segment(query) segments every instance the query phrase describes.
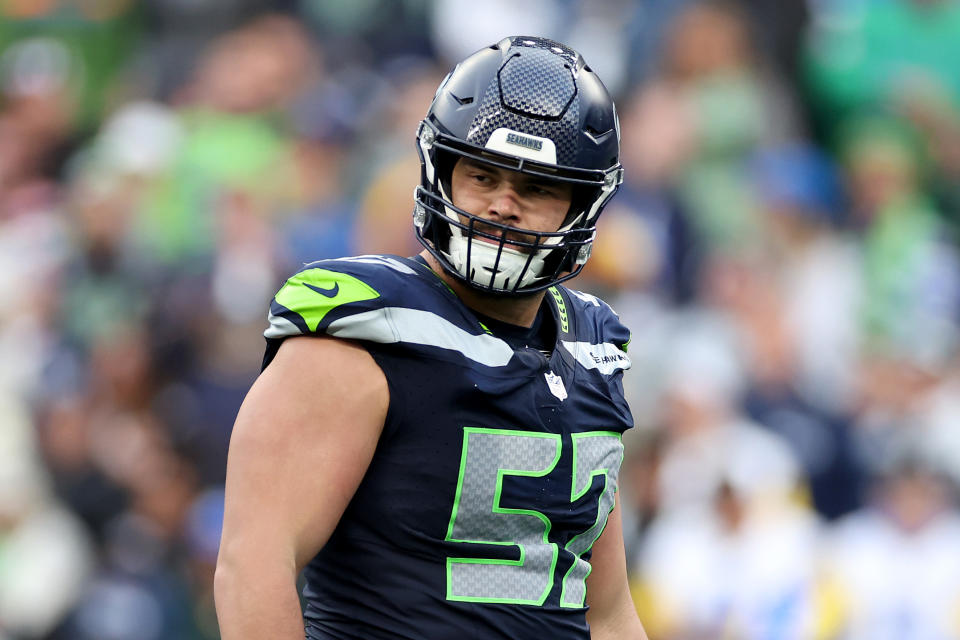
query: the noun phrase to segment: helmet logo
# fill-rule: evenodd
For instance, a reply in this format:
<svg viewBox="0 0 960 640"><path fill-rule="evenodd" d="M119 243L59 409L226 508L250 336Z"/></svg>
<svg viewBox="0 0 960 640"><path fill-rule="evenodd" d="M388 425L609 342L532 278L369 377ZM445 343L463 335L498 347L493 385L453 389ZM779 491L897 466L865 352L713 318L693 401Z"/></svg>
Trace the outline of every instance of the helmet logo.
<svg viewBox="0 0 960 640"><path fill-rule="evenodd" d="M508 133L506 140L507 143L538 151L542 150L543 146L543 141L541 140L531 138L514 133Z"/></svg>
<svg viewBox="0 0 960 640"><path fill-rule="evenodd" d="M556 146L552 139L522 133L506 128L498 128L489 135L485 148L510 155L550 164L555 164L557 157Z"/></svg>

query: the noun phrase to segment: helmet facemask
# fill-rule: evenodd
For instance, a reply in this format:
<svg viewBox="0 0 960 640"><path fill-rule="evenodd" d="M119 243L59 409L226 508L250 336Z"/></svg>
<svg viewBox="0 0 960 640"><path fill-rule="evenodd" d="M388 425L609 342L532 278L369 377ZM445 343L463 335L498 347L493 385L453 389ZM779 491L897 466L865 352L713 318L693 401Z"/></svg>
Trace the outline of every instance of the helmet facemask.
<svg viewBox="0 0 960 640"><path fill-rule="evenodd" d="M472 288L493 293L521 295L540 291L577 275L589 257L595 233L596 220L604 204L617 190L622 180L622 171L619 166L605 172L547 165L450 140L436 131L429 122L423 121L417 138L422 168L421 185L415 191L414 223L418 239L449 272ZM453 166L459 158L469 158L480 163L572 185L571 206L560 228L555 231L536 231L518 228L488 220L455 206L452 201L450 182Z"/></svg>

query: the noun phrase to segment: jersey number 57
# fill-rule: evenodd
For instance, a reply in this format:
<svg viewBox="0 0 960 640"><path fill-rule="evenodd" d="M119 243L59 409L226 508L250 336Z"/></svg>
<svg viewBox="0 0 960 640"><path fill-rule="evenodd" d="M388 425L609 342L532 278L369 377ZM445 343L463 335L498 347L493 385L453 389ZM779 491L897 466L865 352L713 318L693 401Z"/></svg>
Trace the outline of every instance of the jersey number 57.
<svg viewBox="0 0 960 640"><path fill-rule="evenodd" d="M508 476L544 477L555 468L560 458L562 442L560 435L480 428L465 428L458 485L446 539L453 542L492 544L519 547L519 560L448 557L446 561L447 599L453 601L542 605L553 588L559 551L558 544L549 540L552 523L546 515L535 510L502 507L501 498L504 478ZM594 524L568 541L563 548L574 556L574 562L562 577L560 607L583 608L586 594L585 582L591 567L582 557L598 539L614 506L617 477L623 455L620 433L597 431L572 434L573 469L570 487L570 503L576 502L587 493L595 476L604 477L604 486L597 503L597 514Z"/></svg>

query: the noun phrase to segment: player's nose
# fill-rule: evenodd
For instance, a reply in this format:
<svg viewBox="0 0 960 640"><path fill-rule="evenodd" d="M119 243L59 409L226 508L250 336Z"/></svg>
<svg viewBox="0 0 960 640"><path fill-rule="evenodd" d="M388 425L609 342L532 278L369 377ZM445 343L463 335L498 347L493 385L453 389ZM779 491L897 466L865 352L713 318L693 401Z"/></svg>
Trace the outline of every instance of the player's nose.
<svg viewBox="0 0 960 640"><path fill-rule="evenodd" d="M495 221L503 223L515 223L519 220L522 209L519 196L515 186L508 182L504 181L491 195L487 210L488 215Z"/></svg>

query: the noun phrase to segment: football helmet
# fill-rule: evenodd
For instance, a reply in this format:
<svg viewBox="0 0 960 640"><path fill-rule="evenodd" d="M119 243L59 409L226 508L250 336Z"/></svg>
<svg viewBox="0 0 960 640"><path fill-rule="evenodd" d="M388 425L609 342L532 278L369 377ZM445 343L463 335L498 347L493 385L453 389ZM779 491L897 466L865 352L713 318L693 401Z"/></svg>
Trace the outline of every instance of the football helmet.
<svg viewBox="0 0 960 640"><path fill-rule="evenodd" d="M622 183L623 171L619 162L619 126L614 104L605 86L577 52L558 42L538 37L511 36L472 55L456 66L442 82L416 136L421 163L421 184L415 189L414 224L418 239L449 274L477 290L507 294L524 294L539 291L577 275L590 256L598 215ZM451 191L453 165L463 158L572 185L572 204L559 230L548 232L525 230L487 220L454 206Z"/></svg>

